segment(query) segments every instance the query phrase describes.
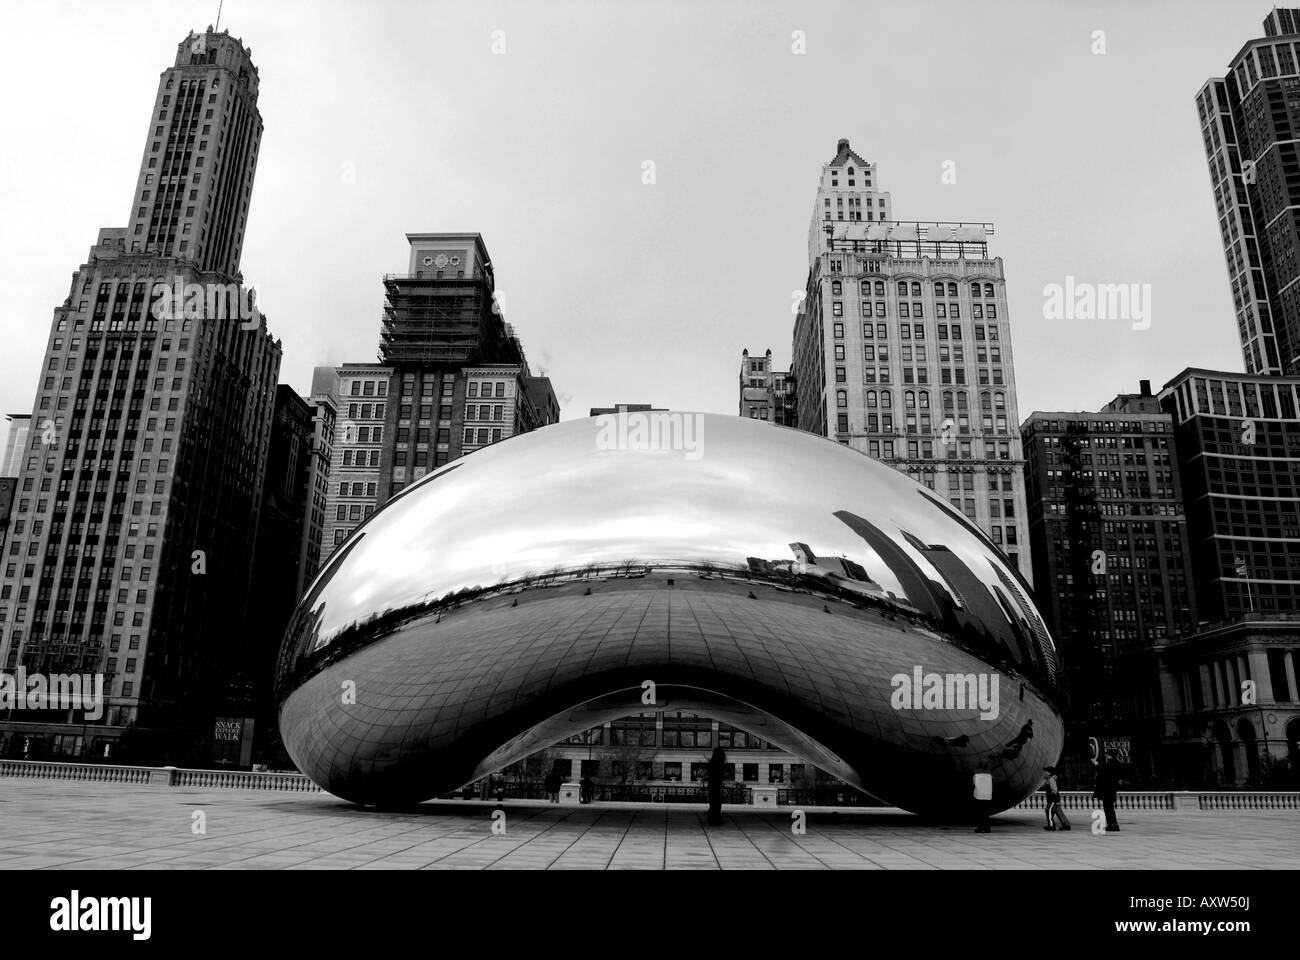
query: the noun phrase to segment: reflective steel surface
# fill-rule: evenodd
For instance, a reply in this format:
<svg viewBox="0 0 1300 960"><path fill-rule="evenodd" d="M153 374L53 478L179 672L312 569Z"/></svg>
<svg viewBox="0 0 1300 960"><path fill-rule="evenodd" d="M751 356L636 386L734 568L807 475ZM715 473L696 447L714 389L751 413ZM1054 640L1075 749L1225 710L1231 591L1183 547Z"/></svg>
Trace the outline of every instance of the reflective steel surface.
<svg viewBox="0 0 1300 960"><path fill-rule="evenodd" d="M938 495L883 464L821 437L741 417L673 413L572 420L487 447L408 486L337 550L300 605L285 640L279 676L282 734L294 761L329 791L364 802L405 802L434 796L593 722L595 718L670 707L640 701L642 674L680 704L694 703L743 727L763 726L769 739L898 805L931 812L967 805L969 772L992 757L998 803L1008 806L1039 785L1041 767L1059 756L1061 666L1027 585L988 539ZM923 678L935 672L997 675L1002 704L995 718L945 703L891 703L898 675ZM340 702L351 673L356 703Z"/></svg>

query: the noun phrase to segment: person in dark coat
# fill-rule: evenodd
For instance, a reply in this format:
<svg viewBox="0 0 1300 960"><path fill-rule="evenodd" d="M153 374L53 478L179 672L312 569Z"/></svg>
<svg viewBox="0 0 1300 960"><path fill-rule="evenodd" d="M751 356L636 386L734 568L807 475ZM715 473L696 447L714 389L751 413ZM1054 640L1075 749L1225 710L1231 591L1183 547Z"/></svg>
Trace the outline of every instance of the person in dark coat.
<svg viewBox="0 0 1300 960"><path fill-rule="evenodd" d="M716 747L713 752L708 763L708 823L712 825L722 825L722 790L725 771L726 755L721 747Z"/></svg>
<svg viewBox="0 0 1300 960"><path fill-rule="evenodd" d="M1119 765L1114 752L1110 751L1105 754L1104 759L1099 763L1093 797L1101 801L1105 813L1107 833L1120 831L1116 816L1115 807L1120 779L1119 774Z"/></svg>
<svg viewBox="0 0 1300 960"><path fill-rule="evenodd" d="M993 782L988 763L981 759L972 778L973 786L973 796L977 813L977 822L976 833L991 833L990 819L993 794Z"/></svg>
<svg viewBox="0 0 1300 960"><path fill-rule="evenodd" d="M550 802L559 804L559 794L562 783L562 778L559 771L558 766L553 766L550 772L545 779L545 789L548 795Z"/></svg>

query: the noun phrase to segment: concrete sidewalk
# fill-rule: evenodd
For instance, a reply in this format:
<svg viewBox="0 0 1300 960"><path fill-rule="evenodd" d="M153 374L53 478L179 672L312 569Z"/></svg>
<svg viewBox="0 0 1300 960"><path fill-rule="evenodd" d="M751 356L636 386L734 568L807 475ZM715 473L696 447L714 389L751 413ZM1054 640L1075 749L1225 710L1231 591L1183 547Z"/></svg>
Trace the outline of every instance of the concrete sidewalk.
<svg viewBox="0 0 1300 960"><path fill-rule="evenodd" d="M995 818L991 835L976 835L972 828L931 826L902 811L808 808L805 835L794 835L790 808L773 811L744 806L726 807L724 826L706 828L703 805L598 804L571 808L534 801L506 801L503 835L492 833L494 802L434 801L404 813L366 811L327 795L222 789L206 790L0 778L0 869L344 869L637 869L1043 869L1300 868L1300 811L1211 813L1185 812L1122 813L1120 833L1092 835L1087 818L1073 812L1074 831L1046 833L1040 812L1010 811Z"/></svg>

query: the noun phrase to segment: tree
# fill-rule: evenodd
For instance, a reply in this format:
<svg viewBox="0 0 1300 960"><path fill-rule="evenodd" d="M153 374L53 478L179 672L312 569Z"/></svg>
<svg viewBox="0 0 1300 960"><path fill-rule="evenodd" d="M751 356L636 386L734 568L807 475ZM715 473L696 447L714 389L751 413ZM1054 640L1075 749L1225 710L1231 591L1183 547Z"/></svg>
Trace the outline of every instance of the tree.
<svg viewBox="0 0 1300 960"><path fill-rule="evenodd" d="M616 791L621 798L629 798L637 785L643 779L640 775L642 765L650 762L653 756L653 748L640 744L640 730L635 728L618 731L623 735L612 737L618 741L601 750L602 761L607 758L610 762L611 771L617 782Z"/></svg>

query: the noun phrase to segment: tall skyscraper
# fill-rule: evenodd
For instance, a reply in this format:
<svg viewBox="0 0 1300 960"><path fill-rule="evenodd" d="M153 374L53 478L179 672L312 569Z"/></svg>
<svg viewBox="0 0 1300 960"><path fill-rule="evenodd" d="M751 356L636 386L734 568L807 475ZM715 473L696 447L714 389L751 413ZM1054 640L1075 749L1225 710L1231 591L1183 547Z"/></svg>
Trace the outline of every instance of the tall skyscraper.
<svg viewBox="0 0 1300 960"><path fill-rule="evenodd" d="M797 382L797 425L889 463L944 496L954 509L976 523L1028 578L1024 483L1002 259L987 256L992 225L894 220L890 194L881 190L875 168L841 139L834 158L823 166L808 236L809 266L805 295L795 321L790 374Z"/></svg>
<svg viewBox="0 0 1300 960"><path fill-rule="evenodd" d="M334 368L317 368L313 391L332 395L338 407L322 563L369 515L402 487L438 467L490 444L559 420L559 406L548 377L533 377L520 341L502 315L493 266L481 236L475 233L410 233L409 273L387 275L378 364L350 364Z"/></svg>
<svg viewBox="0 0 1300 960"><path fill-rule="evenodd" d="M214 718L242 705L238 685L253 556L281 350L256 312L245 311L239 262L262 122L257 108L258 72L241 41L211 30L180 41L174 63L160 77L126 228L104 228L53 317L19 480L13 527L0 584L0 664L9 670L104 673L106 704L103 717L35 710L0 718L10 754L88 755L160 762L199 762L210 756Z"/></svg>
<svg viewBox="0 0 1300 960"><path fill-rule="evenodd" d="M1197 93L1196 102L1229 274L1237 323L1248 373L1300 375L1300 261L1295 257L1300 207L1300 177L1294 172L1300 161L1300 146L1296 132L1300 127L1300 8L1273 8L1264 21L1264 36L1245 43L1231 61L1226 77L1209 79Z"/></svg>
<svg viewBox="0 0 1300 960"><path fill-rule="evenodd" d="M1134 712L1123 677L1126 653L1152 649L1196 628L1195 595L1188 566L1191 556L1172 422L1144 380L1137 394L1121 394L1097 412L1032 412L1021 427L1027 462L1028 521L1039 604L1064 655L1071 706L1065 763L1078 775L1088 766L1088 737L1129 738L1140 752L1151 752L1159 741L1134 730Z"/></svg>

